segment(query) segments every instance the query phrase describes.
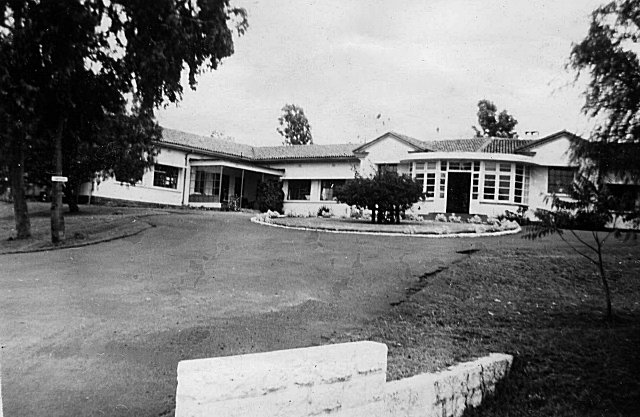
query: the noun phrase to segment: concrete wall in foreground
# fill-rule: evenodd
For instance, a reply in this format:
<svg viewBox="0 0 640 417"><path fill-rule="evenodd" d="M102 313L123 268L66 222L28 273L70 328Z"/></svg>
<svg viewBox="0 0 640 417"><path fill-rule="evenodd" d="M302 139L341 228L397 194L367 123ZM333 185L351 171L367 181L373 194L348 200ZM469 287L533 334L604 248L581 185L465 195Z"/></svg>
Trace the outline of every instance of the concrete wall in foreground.
<svg viewBox="0 0 640 417"><path fill-rule="evenodd" d="M235 417L258 416L293 416L300 417L318 415L363 416L371 417L381 415L384 409L383 398L386 374L387 345L371 342L358 342L227 357L184 361L178 364L178 383L176 399L176 417L215 416Z"/></svg>
<svg viewBox="0 0 640 417"><path fill-rule="evenodd" d="M265 416L300 417L320 415L362 417L430 416L445 417L461 416L466 407L479 405L484 396L493 392L497 381L504 377L510 368L512 356L496 354L471 362L461 364L439 373L419 375L397 381L386 382L387 348L384 344L372 342L349 343L227 357L183 361L178 364L178 385L176 399L176 417L219 416Z"/></svg>

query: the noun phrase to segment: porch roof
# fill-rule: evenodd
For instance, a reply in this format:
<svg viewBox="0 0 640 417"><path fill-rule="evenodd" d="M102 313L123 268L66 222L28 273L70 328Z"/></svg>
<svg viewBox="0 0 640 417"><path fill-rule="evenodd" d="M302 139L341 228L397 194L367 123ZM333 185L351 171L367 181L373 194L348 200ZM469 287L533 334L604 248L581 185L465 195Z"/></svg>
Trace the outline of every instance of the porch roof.
<svg viewBox="0 0 640 417"><path fill-rule="evenodd" d="M253 172L261 173L280 177L284 175L284 170L280 169L275 169L258 165L251 163L247 163L232 161L217 159L189 159L189 165L193 167L204 166L218 166L238 169Z"/></svg>

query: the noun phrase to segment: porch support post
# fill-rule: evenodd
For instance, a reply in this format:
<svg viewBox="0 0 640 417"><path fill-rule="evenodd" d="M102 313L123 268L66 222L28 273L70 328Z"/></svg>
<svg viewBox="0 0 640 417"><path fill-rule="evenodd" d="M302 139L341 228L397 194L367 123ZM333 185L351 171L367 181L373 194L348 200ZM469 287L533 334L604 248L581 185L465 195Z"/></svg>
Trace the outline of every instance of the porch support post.
<svg viewBox="0 0 640 417"><path fill-rule="evenodd" d="M242 173L241 178L241 187L239 208L241 209L242 207L243 191L244 179L245 171L243 168L241 172Z"/></svg>
<svg viewBox="0 0 640 417"><path fill-rule="evenodd" d="M222 196L222 184L223 168L225 167L221 166L219 166L221 167L220 173L219 188L219 202L222 203L221 194Z"/></svg>

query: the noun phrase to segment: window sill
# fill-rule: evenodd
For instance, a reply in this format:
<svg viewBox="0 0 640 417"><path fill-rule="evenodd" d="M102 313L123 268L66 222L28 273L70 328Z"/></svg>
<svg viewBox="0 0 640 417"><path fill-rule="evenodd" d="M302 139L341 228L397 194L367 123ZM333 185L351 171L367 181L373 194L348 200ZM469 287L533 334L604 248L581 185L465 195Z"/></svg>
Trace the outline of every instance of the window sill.
<svg viewBox="0 0 640 417"><path fill-rule="evenodd" d="M517 203L508 201L500 200L481 200L480 199L479 204L487 204L498 205L519 206L526 206L529 204L527 203L521 202L523 203Z"/></svg>

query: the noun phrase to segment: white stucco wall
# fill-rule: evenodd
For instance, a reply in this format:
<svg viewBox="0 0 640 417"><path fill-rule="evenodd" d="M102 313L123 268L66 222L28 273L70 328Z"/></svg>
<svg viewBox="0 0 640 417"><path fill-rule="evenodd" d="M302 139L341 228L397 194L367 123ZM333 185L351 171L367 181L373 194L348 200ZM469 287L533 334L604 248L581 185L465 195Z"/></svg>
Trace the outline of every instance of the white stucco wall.
<svg viewBox="0 0 640 417"><path fill-rule="evenodd" d="M157 187L153 185L154 172L153 168L145 172L141 181L134 185L119 182L116 178L111 178L104 180L94 182L93 187L92 196L106 198L171 205L181 205L182 201L185 176L185 152L169 149L162 149L155 160L157 164L175 167L180 169L178 176L178 183L176 189ZM86 191L89 187L85 185L81 190Z"/></svg>
<svg viewBox="0 0 640 417"><path fill-rule="evenodd" d="M348 161L334 161L312 162L294 162L283 163L270 163L269 167L275 169L284 169L285 173L282 179L350 179L354 178L355 173L359 166L358 162Z"/></svg>
<svg viewBox="0 0 640 417"><path fill-rule="evenodd" d="M391 135L386 135L363 150L368 153L361 163L360 167L362 175L367 176L375 173L379 164L399 164L399 162L408 158L409 152L414 150L414 148ZM398 165L398 173L408 173L408 165Z"/></svg>
<svg viewBox="0 0 640 417"><path fill-rule="evenodd" d="M545 166L572 166L570 153L571 143L568 137L561 137L531 149L535 154L531 159L532 163Z"/></svg>

